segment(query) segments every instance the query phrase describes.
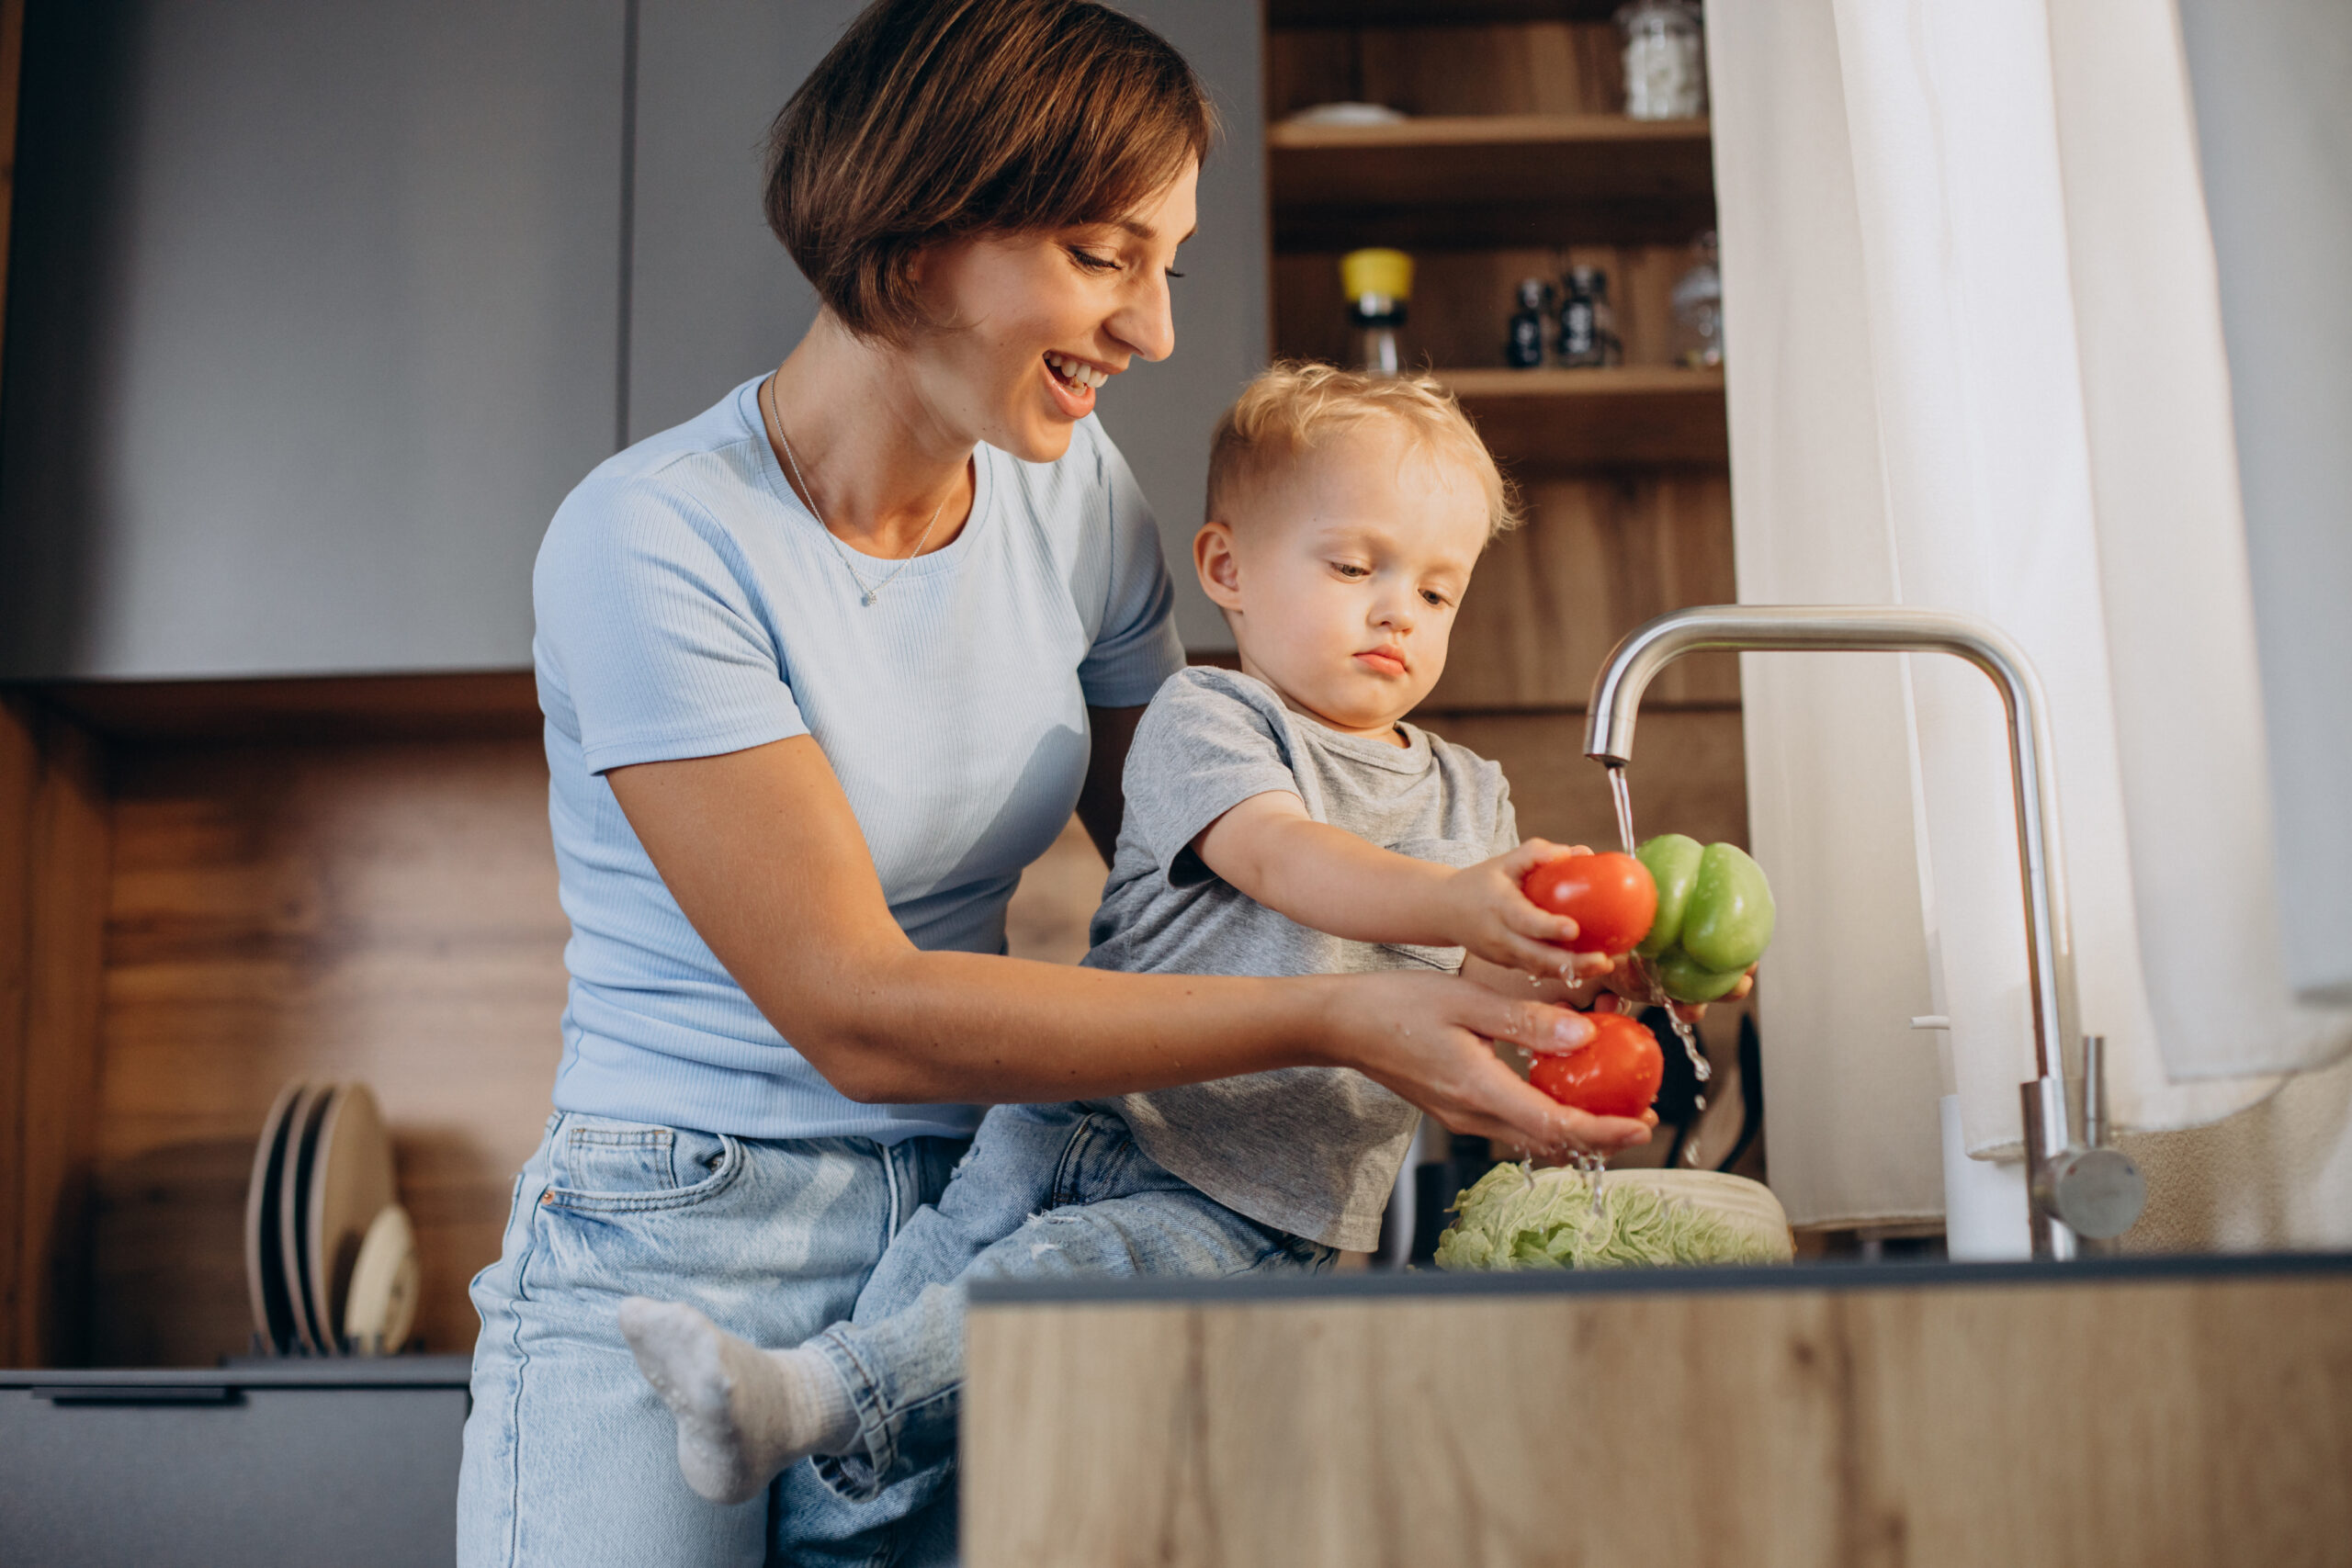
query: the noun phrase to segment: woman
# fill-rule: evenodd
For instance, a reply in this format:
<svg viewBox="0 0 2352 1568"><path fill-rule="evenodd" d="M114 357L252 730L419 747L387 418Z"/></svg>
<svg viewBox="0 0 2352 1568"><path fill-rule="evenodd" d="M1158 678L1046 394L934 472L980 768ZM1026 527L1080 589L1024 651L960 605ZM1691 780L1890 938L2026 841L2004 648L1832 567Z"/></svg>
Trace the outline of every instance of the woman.
<svg viewBox="0 0 2352 1568"><path fill-rule="evenodd" d="M469 1564L758 1562L768 1544L768 1508L706 1505L679 1480L671 1425L614 1325L625 1295L688 1301L755 1344L790 1346L845 1314L890 1234L943 1183L983 1101L1070 1100L1308 1063L1353 1066L1461 1130L1539 1147L1613 1142L1611 1128L1557 1108L1499 1065L1486 1041L1570 1049L1590 1034L1580 1017L1434 974L1252 981L1108 974L1001 957L1005 900L1074 807L1107 858L1120 822L1119 776L1136 713L1182 660L1150 513L1091 411L1103 381L1174 348L1167 269L1189 231L1210 118L1198 82L1164 40L1089 0L881 0L859 19L779 116L771 141L768 218L823 302L817 322L776 371L601 466L562 505L543 545L535 583L553 830L572 936L563 1054L547 1138L520 1177L502 1256L473 1285L481 1320L460 1497L460 1561ZM890 1525L784 1486L775 1540L798 1562L936 1556L953 1517Z"/></svg>

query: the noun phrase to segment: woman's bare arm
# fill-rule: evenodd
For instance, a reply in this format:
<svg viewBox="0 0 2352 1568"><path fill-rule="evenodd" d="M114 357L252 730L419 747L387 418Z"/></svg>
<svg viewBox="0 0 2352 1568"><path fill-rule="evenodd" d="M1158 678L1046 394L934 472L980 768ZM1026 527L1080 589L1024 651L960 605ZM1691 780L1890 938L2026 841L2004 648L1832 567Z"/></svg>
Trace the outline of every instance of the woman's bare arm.
<svg viewBox="0 0 2352 1568"><path fill-rule="evenodd" d="M723 756L629 766L608 774L616 799L683 911L762 1012L843 1094L868 1102L1053 1100L1127 1092L1297 1065L1354 1066L1459 1131L1537 1146L1612 1147L1647 1136L1640 1123L1584 1116L1528 1088L1491 1054L1487 1038L1551 1052L1580 1045L1592 1027L1576 1015L1530 1000L1513 1001L1450 976L1409 973L1271 979L1126 975L985 955L917 951L892 919L855 818L817 741L802 736Z"/></svg>

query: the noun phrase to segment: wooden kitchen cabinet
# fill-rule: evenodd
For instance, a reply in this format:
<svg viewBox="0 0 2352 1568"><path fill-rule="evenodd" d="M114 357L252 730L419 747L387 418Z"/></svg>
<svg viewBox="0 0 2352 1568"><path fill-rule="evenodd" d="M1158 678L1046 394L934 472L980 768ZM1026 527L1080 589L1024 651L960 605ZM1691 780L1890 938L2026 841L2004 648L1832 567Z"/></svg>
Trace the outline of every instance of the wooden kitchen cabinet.
<svg viewBox="0 0 2352 1568"><path fill-rule="evenodd" d="M158 677L484 668L529 662L531 562L548 517L570 486L614 447L617 423L626 0L409 0L380 6L315 6L298 0L82 0L29 7L0 442L0 679Z"/></svg>
<svg viewBox="0 0 2352 1568"><path fill-rule="evenodd" d="M1413 254L1417 272L1401 350L1455 392L1527 502L1525 526L1495 541L1463 603L1446 671L1416 720L1499 761L1512 781L1523 832L1602 847L1616 840L1613 811L1600 771L1580 756L1588 682L1617 640L1644 619L1682 605L1736 600L1724 372L1678 365L1670 295L1714 217L1712 128L1706 119L1637 121L1624 117L1621 38L1598 0L1269 0L1265 91L1272 192L1271 265L1275 352L1344 362L1352 349L1339 262L1354 246L1391 245ZM1649 756L1632 771L1637 829L1746 841L1747 819L1738 671L1731 656L1710 655L1679 664L1649 696L1645 717L1677 733L1674 760ZM1501 354L1520 278L1558 280L1567 265L1595 265L1606 275L1624 362L1606 368L1506 369ZM1386 124L1337 126L1293 117L1331 100L1382 103L1407 117Z"/></svg>

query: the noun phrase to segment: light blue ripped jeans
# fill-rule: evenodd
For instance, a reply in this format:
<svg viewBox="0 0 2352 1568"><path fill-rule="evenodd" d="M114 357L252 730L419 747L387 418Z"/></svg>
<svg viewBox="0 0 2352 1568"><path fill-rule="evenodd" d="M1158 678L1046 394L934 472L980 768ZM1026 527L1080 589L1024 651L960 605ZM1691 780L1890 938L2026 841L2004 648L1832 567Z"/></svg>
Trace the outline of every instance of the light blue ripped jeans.
<svg viewBox="0 0 2352 1568"><path fill-rule="evenodd" d="M762 1347L789 1347L847 1317L891 1237L943 1191L964 1142L926 1137L888 1146L855 1138L769 1142L574 1114L558 1114L517 1181L501 1258L474 1279L471 1297L481 1317L458 1498L458 1561L465 1568L736 1568L766 1561L775 1497L725 1508L693 1495L678 1472L674 1422L638 1370L616 1325L617 1303L631 1293L691 1302L723 1326ZM942 1561L953 1557L953 1517L944 1517L945 1542L927 1549ZM899 1533L881 1531L892 1551L903 1544Z"/></svg>
<svg viewBox="0 0 2352 1568"><path fill-rule="evenodd" d="M935 1565L954 1562L954 1448L964 1368L964 1283L986 1278L1093 1275L1217 1277L1329 1266L1332 1249L1251 1221L1190 1187L1143 1154L1121 1118L1074 1105L1001 1106L989 1111L937 1205L920 1210L893 1238L849 1320L808 1342L832 1362L851 1389L861 1425L862 1453L794 1467L776 1483L775 1551L780 1562L837 1568L883 1563Z"/></svg>

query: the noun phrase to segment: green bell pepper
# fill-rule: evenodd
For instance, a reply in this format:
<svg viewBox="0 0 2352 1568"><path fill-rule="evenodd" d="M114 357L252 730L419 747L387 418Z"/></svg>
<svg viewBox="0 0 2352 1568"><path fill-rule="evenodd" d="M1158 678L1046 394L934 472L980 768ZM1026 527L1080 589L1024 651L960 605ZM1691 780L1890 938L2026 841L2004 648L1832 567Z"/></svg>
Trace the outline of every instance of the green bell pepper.
<svg viewBox="0 0 2352 1568"><path fill-rule="evenodd" d="M1735 845L1720 843L1702 847L1686 836L1668 833L1645 842L1636 852L1658 886L1657 916L1636 953L1652 961L1660 984L1672 999L1688 1002L1712 1001L1728 993L1770 944L1777 911L1761 867Z"/></svg>
<svg viewBox="0 0 2352 1568"><path fill-rule="evenodd" d="M1671 999L1690 1003L1715 1001L1735 988L1746 972L1742 969L1721 972L1707 970L1681 948L1674 948L1652 965L1660 987Z"/></svg>
<svg viewBox="0 0 2352 1568"><path fill-rule="evenodd" d="M1705 849L1694 840L1681 834L1665 834L1654 838L1639 847L1636 856L1650 872L1657 890L1657 910L1649 933L1633 951L1647 960L1658 958L1679 942Z"/></svg>

